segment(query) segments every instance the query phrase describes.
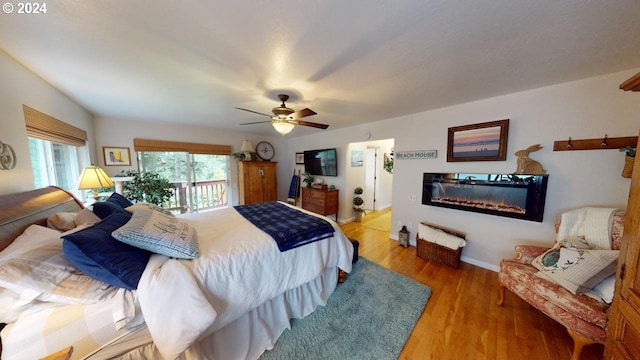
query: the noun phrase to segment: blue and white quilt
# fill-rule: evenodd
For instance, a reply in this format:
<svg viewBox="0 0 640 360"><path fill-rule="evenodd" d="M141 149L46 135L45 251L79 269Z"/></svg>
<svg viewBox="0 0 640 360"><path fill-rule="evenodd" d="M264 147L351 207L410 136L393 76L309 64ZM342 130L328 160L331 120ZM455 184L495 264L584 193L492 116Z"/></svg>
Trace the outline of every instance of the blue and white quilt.
<svg viewBox="0 0 640 360"><path fill-rule="evenodd" d="M325 220L299 211L279 202L273 201L261 203L235 206L234 208L244 217L254 225L269 235L275 240L280 251L282 252L320 240L333 236L334 230L331 224Z"/></svg>

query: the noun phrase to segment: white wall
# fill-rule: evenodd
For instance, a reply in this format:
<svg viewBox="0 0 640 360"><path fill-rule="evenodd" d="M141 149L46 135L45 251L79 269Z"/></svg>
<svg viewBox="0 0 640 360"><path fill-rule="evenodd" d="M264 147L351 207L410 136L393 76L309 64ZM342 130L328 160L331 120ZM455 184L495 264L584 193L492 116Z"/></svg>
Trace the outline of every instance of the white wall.
<svg viewBox="0 0 640 360"><path fill-rule="evenodd" d="M0 171L0 194L29 190L34 187L28 144L24 119L23 104L82 129L87 132L88 140L87 148L80 151L85 156L81 159L81 166L87 166L96 156L94 142L94 132L91 114L61 92L37 76L0 49L0 114L0 140L9 144L15 150L17 161L16 167L11 170Z"/></svg>
<svg viewBox="0 0 640 360"><path fill-rule="evenodd" d="M103 168L111 176L116 175L123 170L138 169L136 154L133 149L133 138L140 138L213 144L228 145L232 146L232 152L239 152L243 140L250 140L254 146L261 141L268 141L274 146L275 155L272 161L278 161L278 199L286 201L291 170L290 158L284 150L287 148L285 138L279 135L266 138L247 133L235 132L204 127L189 126L174 124L162 124L95 116L94 123L96 135L96 146L100 155L99 164L103 167L102 147L106 146L129 147L132 159L132 166L128 167L114 166L107 166ZM233 158L230 164L230 186L233 196L230 201L233 206L238 204L238 193L237 162Z"/></svg>
<svg viewBox="0 0 640 360"><path fill-rule="evenodd" d="M363 141L364 133L371 132L371 140L395 138L395 151L424 150L438 150L438 158L426 160L395 160L393 180L392 220L393 224L391 235L396 238L401 224L411 225L414 245L416 224L424 220L467 233L468 245L463 252L462 260L496 270L501 259L512 256L514 245L524 243L549 244L553 239L553 222L563 211L583 206L615 206L623 208L626 204L630 181L620 176L625 156L616 150L568 151L553 152L554 140L601 138L606 134L610 137L636 136L640 127L640 96L636 93L624 92L618 89L619 84L640 70L636 69L453 106L344 129L331 130L312 136L292 138L288 141L290 149L338 147L340 159L339 166L343 170L348 165L346 144ZM532 154L531 158L540 162L550 175L543 223L421 205L422 173L427 172L442 172L513 173L516 168L516 158L513 153L534 144L540 144L545 148ZM471 124L510 118L507 161L446 163L447 132L449 127ZM353 184L343 175L333 180L338 188L348 188ZM345 215L352 194L342 193L340 211ZM409 200L411 195L416 195L416 203Z"/></svg>

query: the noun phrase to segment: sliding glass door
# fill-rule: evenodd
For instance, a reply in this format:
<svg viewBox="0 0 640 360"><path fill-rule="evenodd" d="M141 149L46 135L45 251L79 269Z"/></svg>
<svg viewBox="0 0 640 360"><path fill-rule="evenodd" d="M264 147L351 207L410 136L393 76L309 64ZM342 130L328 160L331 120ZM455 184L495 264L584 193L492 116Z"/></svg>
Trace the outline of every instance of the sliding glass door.
<svg viewBox="0 0 640 360"><path fill-rule="evenodd" d="M166 178L174 184L174 197L165 206L173 210L178 210L182 212L196 212L207 209L227 206L227 192L229 161L229 156L201 154L191 154L187 152L146 152L138 152L138 161L141 172L152 172L157 173Z"/></svg>

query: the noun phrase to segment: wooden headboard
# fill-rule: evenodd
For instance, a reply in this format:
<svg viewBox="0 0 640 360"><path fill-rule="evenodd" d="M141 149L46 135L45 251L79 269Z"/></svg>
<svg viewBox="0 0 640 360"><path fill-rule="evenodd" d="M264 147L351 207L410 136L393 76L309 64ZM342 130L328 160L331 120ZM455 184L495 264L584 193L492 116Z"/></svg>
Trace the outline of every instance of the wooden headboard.
<svg viewBox="0 0 640 360"><path fill-rule="evenodd" d="M0 250L4 249L30 225L35 224L46 226L46 221L49 216L59 212L77 212L84 208L82 204L74 195L60 188L51 186L45 188L10 194L0 195Z"/></svg>

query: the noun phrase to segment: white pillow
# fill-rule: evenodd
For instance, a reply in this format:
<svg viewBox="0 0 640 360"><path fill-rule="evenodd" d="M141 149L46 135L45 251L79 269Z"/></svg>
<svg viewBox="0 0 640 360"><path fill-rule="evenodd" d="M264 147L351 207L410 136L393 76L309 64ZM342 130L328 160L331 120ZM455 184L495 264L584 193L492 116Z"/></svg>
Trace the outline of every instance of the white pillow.
<svg viewBox="0 0 640 360"><path fill-rule="evenodd" d="M76 213L75 220L76 226L91 225L92 225L100 221L101 219L95 214L90 210L85 208L80 211Z"/></svg>
<svg viewBox="0 0 640 360"><path fill-rule="evenodd" d="M143 206L134 209L131 219L123 226L112 232L113 238L127 244L135 247L171 257L185 259L193 259L198 257L199 253L199 248L196 229L187 223L178 219L173 215L168 215Z"/></svg>
<svg viewBox="0 0 640 360"><path fill-rule="evenodd" d="M58 230L63 231L67 231L72 229L76 227L76 223L75 219L76 217L76 213L70 212L61 212L50 216L47 219L47 227Z"/></svg>
<svg viewBox="0 0 640 360"><path fill-rule="evenodd" d="M602 281L596 285L593 289L594 292L599 295L602 300L609 304L612 303L615 287L616 276L617 275L613 274Z"/></svg>

